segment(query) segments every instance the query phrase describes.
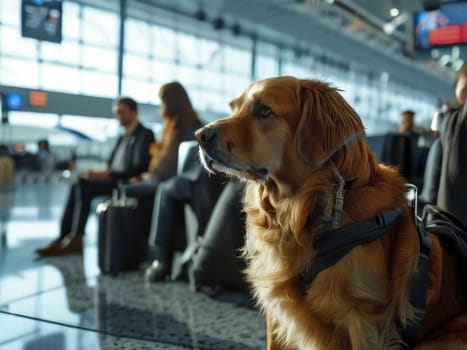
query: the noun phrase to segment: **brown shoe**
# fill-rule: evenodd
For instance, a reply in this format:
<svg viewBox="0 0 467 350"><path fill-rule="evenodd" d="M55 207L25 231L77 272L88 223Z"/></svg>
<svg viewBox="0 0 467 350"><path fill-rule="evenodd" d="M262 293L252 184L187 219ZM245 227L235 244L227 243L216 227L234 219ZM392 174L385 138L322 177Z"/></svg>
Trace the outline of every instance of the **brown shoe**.
<svg viewBox="0 0 467 350"><path fill-rule="evenodd" d="M82 254L83 248L83 239L81 235L68 235L63 239L60 251L61 255L78 254Z"/></svg>
<svg viewBox="0 0 467 350"><path fill-rule="evenodd" d="M51 244L50 247L46 247L45 249L37 250L38 253L41 257L58 256L74 254L81 254L83 247L83 241L82 236L78 235L68 235L56 244Z"/></svg>
<svg viewBox="0 0 467 350"><path fill-rule="evenodd" d="M38 255L43 256L52 254L60 249L62 243L61 239L57 239L50 242L50 243L45 246L38 248L35 251Z"/></svg>

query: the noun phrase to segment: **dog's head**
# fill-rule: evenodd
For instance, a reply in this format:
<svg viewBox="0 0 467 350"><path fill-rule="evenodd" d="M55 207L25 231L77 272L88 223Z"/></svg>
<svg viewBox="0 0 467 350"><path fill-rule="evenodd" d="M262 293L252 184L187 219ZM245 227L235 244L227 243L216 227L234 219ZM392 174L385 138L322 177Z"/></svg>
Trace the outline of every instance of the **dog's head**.
<svg viewBox="0 0 467 350"><path fill-rule="evenodd" d="M331 160L347 181L355 180L367 171L366 182L370 174L361 160L357 161L353 157L361 158L367 162L370 152L364 136L364 129L360 118L335 89L323 82L312 80L301 80L291 77L277 77L256 82L247 87L241 95L230 103L232 112L229 117L216 121L197 131L196 136L201 148L200 154L206 168L211 171L217 171L252 180L265 180L273 178L279 181L297 185L313 172L327 164Z"/></svg>

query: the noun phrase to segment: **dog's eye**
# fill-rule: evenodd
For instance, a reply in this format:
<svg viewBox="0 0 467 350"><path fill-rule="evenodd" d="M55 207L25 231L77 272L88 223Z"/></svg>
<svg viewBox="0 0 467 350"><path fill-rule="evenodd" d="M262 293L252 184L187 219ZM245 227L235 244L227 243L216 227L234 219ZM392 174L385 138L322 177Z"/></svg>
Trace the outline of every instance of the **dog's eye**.
<svg viewBox="0 0 467 350"><path fill-rule="evenodd" d="M260 118L264 118L262 119L269 117L272 113L272 111L268 106L264 105L260 105L255 108L254 115Z"/></svg>

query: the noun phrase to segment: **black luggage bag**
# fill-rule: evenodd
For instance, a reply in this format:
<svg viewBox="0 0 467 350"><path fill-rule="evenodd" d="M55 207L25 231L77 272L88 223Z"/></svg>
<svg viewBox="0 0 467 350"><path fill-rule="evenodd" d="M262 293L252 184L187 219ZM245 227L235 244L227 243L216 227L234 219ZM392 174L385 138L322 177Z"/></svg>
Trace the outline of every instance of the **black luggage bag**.
<svg viewBox="0 0 467 350"><path fill-rule="evenodd" d="M134 270L138 268L140 264L146 260L147 252L147 234L143 222L137 200L132 198L116 199L108 200L99 204L97 208L98 224L98 263L101 273L116 276L122 271Z"/></svg>
<svg viewBox="0 0 467 350"><path fill-rule="evenodd" d="M443 245L455 258L460 270L464 271L467 264L467 229L455 215L435 205L428 204L423 207L422 220L426 230L435 234L439 237Z"/></svg>

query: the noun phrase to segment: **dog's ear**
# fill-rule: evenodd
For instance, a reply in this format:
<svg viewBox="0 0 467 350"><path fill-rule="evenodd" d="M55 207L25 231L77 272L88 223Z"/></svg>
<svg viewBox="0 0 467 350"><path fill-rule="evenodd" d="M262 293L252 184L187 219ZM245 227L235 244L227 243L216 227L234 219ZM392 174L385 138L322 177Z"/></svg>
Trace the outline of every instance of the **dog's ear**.
<svg viewBox="0 0 467 350"><path fill-rule="evenodd" d="M296 150L299 157L302 161L312 166L320 166L330 158L338 149L347 144L350 139L355 135L363 132L363 126L359 118L353 109L349 106L338 92L327 84L323 82L311 80L300 80L300 90L301 114L295 137Z"/></svg>

